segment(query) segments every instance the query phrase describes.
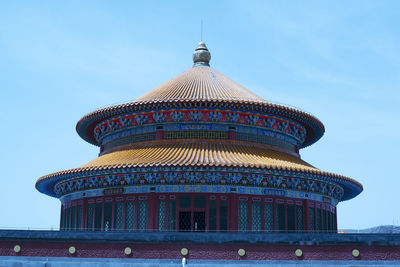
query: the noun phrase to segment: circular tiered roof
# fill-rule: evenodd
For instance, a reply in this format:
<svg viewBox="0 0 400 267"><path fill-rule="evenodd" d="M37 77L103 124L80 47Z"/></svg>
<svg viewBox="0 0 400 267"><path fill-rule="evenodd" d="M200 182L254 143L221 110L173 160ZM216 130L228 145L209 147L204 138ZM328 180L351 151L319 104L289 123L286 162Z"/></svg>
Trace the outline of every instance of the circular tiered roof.
<svg viewBox="0 0 400 267"><path fill-rule="evenodd" d="M160 166L183 166L206 167L247 168L270 170L278 170L316 175L321 179L336 183L344 189L342 200L349 199L359 194L362 190L362 185L347 177L326 172L317 169L299 158L300 157L269 146L236 140L206 140L185 138L185 140L167 140L145 141L117 146L107 151L97 158L79 168L55 173L41 177L36 183L37 190L55 197L54 188L55 184L61 181L89 171L113 170L117 171L138 168ZM287 119L304 127L306 134L300 148L310 145L322 137L324 130L323 124L315 117L307 113L284 106L270 103L242 86L209 67L210 54L204 43L200 43L193 56L194 66L181 74L150 91L132 102L97 110L83 117L78 123L76 129L80 136L85 140L95 145L102 145L95 136L95 129L101 123L130 114L143 114L150 112L158 112L166 109L175 110L190 107L196 109L210 108L214 110L236 110L250 114L266 114ZM208 124L221 124L221 122L208 122ZM117 136L121 128L116 128ZM135 124L140 128L143 124ZM257 124L250 127L256 128Z"/></svg>

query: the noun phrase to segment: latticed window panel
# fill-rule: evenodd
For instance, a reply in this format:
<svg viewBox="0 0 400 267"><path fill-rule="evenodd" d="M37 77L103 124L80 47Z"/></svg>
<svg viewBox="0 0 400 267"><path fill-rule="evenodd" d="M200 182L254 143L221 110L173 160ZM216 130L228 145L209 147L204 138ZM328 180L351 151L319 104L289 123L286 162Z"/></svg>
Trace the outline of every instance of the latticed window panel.
<svg viewBox="0 0 400 267"><path fill-rule="evenodd" d="M301 206L296 206L296 218L297 228L297 232L303 232L304 228L303 217L303 207Z"/></svg>
<svg viewBox="0 0 400 267"><path fill-rule="evenodd" d="M169 201L168 214L168 231L175 231L176 229L176 201Z"/></svg>
<svg viewBox="0 0 400 267"><path fill-rule="evenodd" d="M192 131L165 131L164 134L164 138L167 139L227 139L228 137L228 132L224 131L220 131L204 130L205 131L198 130L194 130Z"/></svg>
<svg viewBox="0 0 400 267"><path fill-rule="evenodd" d="M179 231L191 231L191 212L189 211L180 211L179 214Z"/></svg>
<svg viewBox="0 0 400 267"><path fill-rule="evenodd" d="M160 200L162 201L159 201L158 214L158 230L161 231L165 231L165 218L166 202L164 200Z"/></svg>
<svg viewBox="0 0 400 267"><path fill-rule="evenodd" d="M75 206L71 208L71 230L76 230L76 206Z"/></svg>
<svg viewBox="0 0 400 267"><path fill-rule="evenodd" d="M282 233L285 232L285 219L286 221L285 214L285 206L282 204L277 204L276 207L276 211L277 217L276 215L277 224L277 228L278 232Z"/></svg>
<svg viewBox="0 0 400 267"><path fill-rule="evenodd" d="M315 232L316 228L315 230L315 208L309 208L309 214L310 230L311 232Z"/></svg>
<svg viewBox="0 0 400 267"><path fill-rule="evenodd" d="M290 232L294 232L295 230L295 207L292 205L288 205L286 206L287 218L287 231Z"/></svg>
<svg viewBox="0 0 400 267"><path fill-rule="evenodd" d="M335 214L332 212L330 212L331 226L331 232L334 233L336 232L335 225Z"/></svg>
<svg viewBox="0 0 400 267"><path fill-rule="evenodd" d="M262 218L261 217L261 203L259 202L253 202L252 205L252 231L256 231L257 232L261 231Z"/></svg>
<svg viewBox="0 0 400 267"><path fill-rule="evenodd" d="M66 208L65 211L65 230L70 230L70 208Z"/></svg>
<svg viewBox="0 0 400 267"><path fill-rule="evenodd" d="M227 201L220 201L220 223L219 228L221 232L227 231L228 227L228 208Z"/></svg>
<svg viewBox="0 0 400 267"><path fill-rule="evenodd" d="M241 201L239 202L238 211L238 230L241 231L247 231L248 229L248 203L245 201Z"/></svg>
<svg viewBox="0 0 400 267"><path fill-rule="evenodd" d="M277 146L284 147L293 151L295 147L295 146L287 142L278 139L273 137L262 135L253 134L249 133L237 132L236 134L236 138L237 140L253 142L265 144L269 145L273 145Z"/></svg>
<svg viewBox="0 0 400 267"><path fill-rule="evenodd" d="M78 206L77 207L77 213L76 224L76 228L77 230L81 230L82 226L82 206L80 205Z"/></svg>
<svg viewBox="0 0 400 267"><path fill-rule="evenodd" d="M114 230L117 231L122 231L123 225L123 202L117 202L115 203L114 220Z"/></svg>
<svg viewBox="0 0 400 267"><path fill-rule="evenodd" d="M321 228L321 211L320 209L316 209L316 229L319 233L322 229Z"/></svg>
<svg viewBox="0 0 400 267"><path fill-rule="evenodd" d="M271 203L265 203L264 206L264 228L266 232L272 232L274 229L274 221L273 204Z"/></svg>
<svg viewBox="0 0 400 267"><path fill-rule="evenodd" d="M325 212L325 220L326 218L325 224L326 230L327 232L331 232L331 227L330 223L331 221L330 217L330 213L327 209Z"/></svg>
<svg viewBox="0 0 400 267"><path fill-rule="evenodd" d="M329 211L327 211L327 228L328 232L332 232L332 225L331 212Z"/></svg>
<svg viewBox="0 0 400 267"><path fill-rule="evenodd" d="M62 219L61 226L61 230L65 230L66 224L66 210L64 206L62 206Z"/></svg>
<svg viewBox="0 0 400 267"><path fill-rule="evenodd" d="M217 216L216 201L214 200L210 200L209 203L209 230L210 232L214 232L216 231L217 221Z"/></svg>
<svg viewBox="0 0 400 267"><path fill-rule="evenodd" d="M101 230L102 220L102 212L103 204L101 203L96 203L95 207L94 218L95 216L94 225L95 231L99 231Z"/></svg>
<svg viewBox="0 0 400 267"><path fill-rule="evenodd" d="M335 233L337 230L337 224L336 217L336 213L332 213L333 217L333 229Z"/></svg>
<svg viewBox="0 0 400 267"><path fill-rule="evenodd" d="M108 149L113 147L131 143L148 141L155 140L156 138L156 134L155 132L151 132L149 133L137 134L119 138L106 143L104 146L104 149Z"/></svg>
<svg viewBox="0 0 400 267"><path fill-rule="evenodd" d="M109 202L104 204L104 212L103 219L104 217L103 226L103 230L106 231L110 231L111 229L112 211L112 203Z"/></svg>
<svg viewBox="0 0 400 267"><path fill-rule="evenodd" d="M135 216L135 202L131 201L127 202L126 201L125 212L125 231L132 231L134 230Z"/></svg>
<svg viewBox="0 0 400 267"><path fill-rule="evenodd" d="M205 231L206 226L205 222L205 212L194 212L193 217L194 222L193 229L194 231L198 231L202 232Z"/></svg>
<svg viewBox="0 0 400 267"><path fill-rule="evenodd" d="M141 231L146 231L147 223L147 201L139 201L138 206L138 230Z"/></svg>
<svg viewBox="0 0 400 267"><path fill-rule="evenodd" d="M94 205L92 204L88 204L87 211L87 218L86 227L87 231L92 231L93 229L93 217Z"/></svg>

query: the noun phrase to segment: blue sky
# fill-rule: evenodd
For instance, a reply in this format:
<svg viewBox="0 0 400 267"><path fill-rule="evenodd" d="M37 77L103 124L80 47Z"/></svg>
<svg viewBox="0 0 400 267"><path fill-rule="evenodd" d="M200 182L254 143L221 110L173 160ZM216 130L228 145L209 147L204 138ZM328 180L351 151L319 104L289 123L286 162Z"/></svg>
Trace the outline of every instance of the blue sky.
<svg viewBox="0 0 400 267"><path fill-rule="evenodd" d="M364 228L384 224L400 224L400 213L398 207L400 182L397 168L400 164L399 155L400 75L400 2L396 1L136 1L2 1L0 8L0 89L1 95L0 116L2 123L0 134L1 144L0 210L1 218L0 227L21 227L42 228L59 227L59 200L38 193L34 187L37 178L48 173L80 166L97 156L98 149L79 138L75 131L75 124L84 115L98 108L133 100L158 85L191 67L191 56L200 38L200 20L205 21L203 38L212 53L211 66L220 72L268 100L297 107L317 116L325 125L326 133L319 142L301 151L302 158L320 169L352 177L363 184L364 190L357 198L338 204L339 228Z"/></svg>

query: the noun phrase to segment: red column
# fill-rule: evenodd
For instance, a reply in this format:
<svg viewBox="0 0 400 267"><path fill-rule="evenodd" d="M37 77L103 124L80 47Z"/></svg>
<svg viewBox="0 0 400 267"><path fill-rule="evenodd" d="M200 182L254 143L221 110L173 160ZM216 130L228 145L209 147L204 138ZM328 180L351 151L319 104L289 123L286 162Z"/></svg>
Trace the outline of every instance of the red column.
<svg viewBox="0 0 400 267"><path fill-rule="evenodd" d="M236 195L232 194L229 199L230 201L230 207L229 209L230 211L228 223L228 230L231 231L237 231L238 229L238 198Z"/></svg>

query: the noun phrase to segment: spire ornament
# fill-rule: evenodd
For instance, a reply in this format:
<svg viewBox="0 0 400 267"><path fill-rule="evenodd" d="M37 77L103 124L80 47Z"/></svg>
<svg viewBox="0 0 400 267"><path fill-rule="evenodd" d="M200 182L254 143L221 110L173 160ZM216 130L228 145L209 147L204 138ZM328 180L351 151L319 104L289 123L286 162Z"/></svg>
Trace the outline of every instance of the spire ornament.
<svg viewBox="0 0 400 267"><path fill-rule="evenodd" d="M211 60L211 55L209 51L204 42L199 42L198 46L194 52L193 55L194 68L196 66L210 66L209 64L210 58Z"/></svg>

